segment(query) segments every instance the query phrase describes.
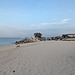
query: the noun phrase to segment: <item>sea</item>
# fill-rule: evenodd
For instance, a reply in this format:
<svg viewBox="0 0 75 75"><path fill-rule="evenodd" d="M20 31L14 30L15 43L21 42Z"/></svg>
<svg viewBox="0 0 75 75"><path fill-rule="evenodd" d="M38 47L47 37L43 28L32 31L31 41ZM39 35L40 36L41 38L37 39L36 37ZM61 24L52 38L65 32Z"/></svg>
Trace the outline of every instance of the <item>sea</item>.
<svg viewBox="0 0 75 75"><path fill-rule="evenodd" d="M24 38L7 38L3 37L5 38L0 38L0 46L6 46L15 44L16 41L19 41L23 39Z"/></svg>

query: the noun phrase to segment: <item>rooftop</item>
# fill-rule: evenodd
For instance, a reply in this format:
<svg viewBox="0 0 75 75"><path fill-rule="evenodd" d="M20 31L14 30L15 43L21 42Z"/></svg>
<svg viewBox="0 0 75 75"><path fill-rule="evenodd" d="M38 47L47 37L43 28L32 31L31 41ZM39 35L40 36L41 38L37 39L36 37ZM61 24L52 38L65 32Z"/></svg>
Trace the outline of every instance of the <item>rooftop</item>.
<svg viewBox="0 0 75 75"><path fill-rule="evenodd" d="M75 34L61 34L64 35L75 35Z"/></svg>

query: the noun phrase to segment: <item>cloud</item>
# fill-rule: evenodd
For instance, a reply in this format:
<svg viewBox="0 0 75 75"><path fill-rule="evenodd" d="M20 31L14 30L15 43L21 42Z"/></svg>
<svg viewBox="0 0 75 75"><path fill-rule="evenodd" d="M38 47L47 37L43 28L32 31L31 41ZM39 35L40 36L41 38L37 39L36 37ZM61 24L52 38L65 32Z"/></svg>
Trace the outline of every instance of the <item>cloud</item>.
<svg viewBox="0 0 75 75"><path fill-rule="evenodd" d="M49 23L40 23L43 25L48 25L59 24L63 24L68 23L66 22L72 19L64 19L59 22L55 22Z"/></svg>
<svg viewBox="0 0 75 75"><path fill-rule="evenodd" d="M72 19L64 19L62 20L63 22L68 21Z"/></svg>
<svg viewBox="0 0 75 75"><path fill-rule="evenodd" d="M58 24L55 22L51 23L40 23L43 25L55 24Z"/></svg>

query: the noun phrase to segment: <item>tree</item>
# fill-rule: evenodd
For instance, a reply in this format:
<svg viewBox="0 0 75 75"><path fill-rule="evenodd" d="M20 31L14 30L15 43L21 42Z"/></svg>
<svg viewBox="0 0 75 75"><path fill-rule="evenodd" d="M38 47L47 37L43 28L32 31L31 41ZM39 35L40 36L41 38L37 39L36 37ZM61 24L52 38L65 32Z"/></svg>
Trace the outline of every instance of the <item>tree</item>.
<svg viewBox="0 0 75 75"><path fill-rule="evenodd" d="M63 38L68 38L68 35L62 35Z"/></svg>
<svg viewBox="0 0 75 75"><path fill-rule="evenodd" d="M42 34L40 33L34 33L34 36L40 38L41 38Z"/></svg>
<svg viewBox="0 0 75 75"><path fill-rule="evenodd" d="M52 41L54 38L55 37L51 37Z"/></svg>

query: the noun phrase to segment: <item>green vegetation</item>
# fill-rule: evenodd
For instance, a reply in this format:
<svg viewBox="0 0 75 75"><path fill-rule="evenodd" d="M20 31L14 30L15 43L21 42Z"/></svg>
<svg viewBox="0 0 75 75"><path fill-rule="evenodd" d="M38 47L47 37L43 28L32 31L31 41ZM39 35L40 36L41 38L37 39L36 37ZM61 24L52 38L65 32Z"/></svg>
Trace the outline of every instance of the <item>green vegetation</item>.
<svg viewBox="0 0 75 75"><path fill-rule="evenodd" d="M64 38L65 38L69 37L66 35L61 36Z"/></svg>
<svg viewBox="0 0 75 75"><path fill-rule="evenodd" d="M40 38L41 38L42 34L40 33L34 33L34 36Z"/></svg>
<svg viewBox="0 0 75 75"><path fill-rule="evenodd" d="M52 41L54 37L51 37Z"/></svg>

